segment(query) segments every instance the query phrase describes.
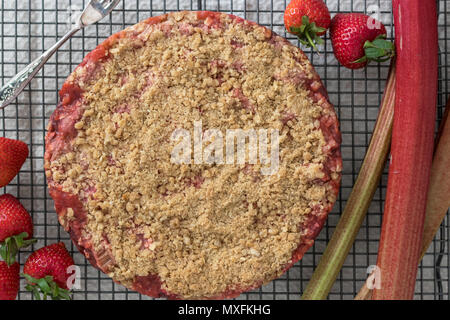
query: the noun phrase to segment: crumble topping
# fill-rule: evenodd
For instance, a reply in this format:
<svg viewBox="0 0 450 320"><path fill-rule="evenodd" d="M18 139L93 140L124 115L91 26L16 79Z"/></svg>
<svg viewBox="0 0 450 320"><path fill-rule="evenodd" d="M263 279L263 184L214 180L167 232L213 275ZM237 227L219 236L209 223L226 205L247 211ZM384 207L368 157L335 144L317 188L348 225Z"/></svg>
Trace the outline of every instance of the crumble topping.
<svg viewBox="0 0 450 320"><path fill-rule="evenodd" d="M140 23L125 30L125 35L114 40L101 63L89 63L76 69L67 81L81 88L80 116L73 125L77 135L71 140L70 146L46 161L47 174L50 184L60 186L64 192L78 195L87 213L87 219L81 234L82 239L92 242L94 250L102 253L100 266L115 280L129 287L138 276L158 275L165 291L184 298L214 297L232 288L245 288L264 283L278 277L292 261L292 256L307 231L304 226L315 212L328 210L334 202L341 169L339 163L330 167L330 144L323 132L320 119L327 118L337 123L333 109L318 91L322 86L310 63L301 51L267 29L258 25L233 19L223 13L219 21L199 20L194 13L181 12L168 15L166 20L153 24ZM278 129L280 133L280 163L278 172L273 175L260 175L261 165L197 164L174 164L170 159L175 143L170 138L173 131L179 127L193 132L194 122L202 120L203 129L216 128L223 132L229 129ZM70 207L67 216L61 218L65 225L74 220L74 212Z"/></svg>

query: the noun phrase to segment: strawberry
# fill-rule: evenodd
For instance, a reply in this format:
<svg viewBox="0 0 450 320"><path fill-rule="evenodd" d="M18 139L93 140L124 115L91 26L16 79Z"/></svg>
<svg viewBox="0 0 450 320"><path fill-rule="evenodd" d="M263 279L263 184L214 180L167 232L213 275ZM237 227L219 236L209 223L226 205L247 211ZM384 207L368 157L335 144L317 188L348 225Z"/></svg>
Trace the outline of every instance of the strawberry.
<svg viewBox="0 0 450 320"><path fill-rule="evenodd" d="M25 161L28 156L29 152L28 147L24 142L16 140L0 137L0 187L3 187L9 183L18 173Z"/></svg>
<svg viewBox="0 0 450 320"><path fill-rule="evenodd" d="M70 276L67 269L75 263L69 253L66 249L64 243L60 242L39 249L30 255L24 265L23 274L28 282L26 289L32 292L37 301L41 299L40 293L42 293L45 301L49 295L53 300L70 299L70 292L68 289L67 282Z"/></svg>
<svg viewBox="0 0 450 320"><path fill-rule="evenodd" d="M318 36L324 35L329 26L331 21L329 10L323 0L294 0L290 2L285 11L284 20L287 31L299 37L300 42L305 45L313 48L317 50L316 44L321 44L325 41Z"/></svg>
<svg viewBox="0 0 450 320"><path fill-rule="evenodd" d="M9 266L4 261L0 261L0 300L15 300L16 297L19 290L20 277L19 276L20 266L17 262Z"/></svg>
<svg viewBox="0 0 450 320"><path fill-rule="evenodd" d="M338 61L344 66L351 69L357 69L365 67L369 61L374 61L381 62L389 60L394 54L394 44L386 40L386 30L384 25L380 22L364 14L358 13L345 13L343 14L337 14L332 20L330 28L331 39L334 53Z"/></svg>
<svg viewBox="0 0 450 320"><path fill-rule="evenodd" d="M0 195L0 255L5 262L9 265L12 265L15 261L15 257L19 249L28 246L36 241L35 239L31 239L33 235L33 225L31 217L27 211L15 197L9 194Z"/></svg>

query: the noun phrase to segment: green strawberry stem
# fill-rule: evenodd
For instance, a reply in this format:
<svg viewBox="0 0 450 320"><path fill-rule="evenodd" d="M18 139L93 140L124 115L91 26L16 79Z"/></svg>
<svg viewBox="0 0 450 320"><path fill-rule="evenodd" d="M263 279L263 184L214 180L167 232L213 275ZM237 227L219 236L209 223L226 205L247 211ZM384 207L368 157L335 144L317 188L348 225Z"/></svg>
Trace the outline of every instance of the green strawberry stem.
<svg viewBox="0 0 450 320"><path fill-rule="evenodd" d="M300 42L304 45L312 48L317 52L319 52L316 45L324 44L324 40L317 35L317 34L325 31L327 29L320 27L318 27L315 22L310 23L309 17L305 15L302 18L302 25L299 27L290 27L290 32L298 37Z"/></svg>
<svg viewBox="0 0 450 320"><path fill-rule="evenodd" d="M57 285L52 276L45 276L44 278L38 279L34 278L27 274L21 274L28 282L27 286L25 287L27 291L31 292L36 300L47 300L48 296L53 300L71 300L70 291L66 289L61 288Z"/></svg>
<svg viewBox="0 0 450 320"><path fill-rule="evenodd" d="M386 35L383 34L378 36L372 41L366 41L363 46L365 54L364 56L357 60L351 63L360 63L374 61L379 62L383 62L388 60L392 58L395 54L395 48L394 44L386 39Z"/></svg>
<svg viewBox="0 0 450 320"><path fill-rule="evenodd" d="M28 246L36 242L36 239L31 239L25 240L29 236L27 232L22 233L6 238L3 243L0 243L0 255L2 259L6 262L9 267L16 261L16 256L19 250L20 249Z"/></svg>

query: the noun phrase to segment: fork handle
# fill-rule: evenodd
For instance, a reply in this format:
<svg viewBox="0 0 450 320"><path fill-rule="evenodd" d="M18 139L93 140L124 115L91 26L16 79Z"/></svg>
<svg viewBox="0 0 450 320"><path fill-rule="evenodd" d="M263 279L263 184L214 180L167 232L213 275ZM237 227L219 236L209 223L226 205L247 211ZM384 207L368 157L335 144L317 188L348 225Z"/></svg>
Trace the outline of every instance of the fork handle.
<svg viewBox="0 0 450 320"><path fill-rule="evenodd" d="M0 109L2 109L13 101L23 90L26 86L34 77L42 67L57 50L59 48L74 34L81 29L81 26L75 25L69 32L50 48L21 71L6 83L0 90Z"/></svg>

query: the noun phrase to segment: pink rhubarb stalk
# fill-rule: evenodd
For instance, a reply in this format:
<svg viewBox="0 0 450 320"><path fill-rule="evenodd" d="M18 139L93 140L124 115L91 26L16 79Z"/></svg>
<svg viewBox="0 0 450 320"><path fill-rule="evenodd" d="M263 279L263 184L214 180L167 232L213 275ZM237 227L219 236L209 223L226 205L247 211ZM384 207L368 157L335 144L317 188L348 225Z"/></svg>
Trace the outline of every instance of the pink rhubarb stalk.
<svg viewBox="0 0 450 320"><path fill-rule="evenodd" d="M421 254L427 196L432 158L436 107L438 61L437 14L435 1L411 0L393 0L397 62L395 109L388 184L377 263L381 277L381 287L374 290L372 298L376 300L397 299L413 299L417 272L417 262Z"/></svg>
<svg viewBox="0 0 450 320"><path fill-rule="evenodd" d="M434 156L431 171L430 181L428 190L427 205L420 261L422 259L435 236L438 231L441 224L445 217L450 206L450 119L450 98L446 107L445 114L441 123ZM355 298L355 300L366 300L371 298L372 292L365 283Z"/></svg>

